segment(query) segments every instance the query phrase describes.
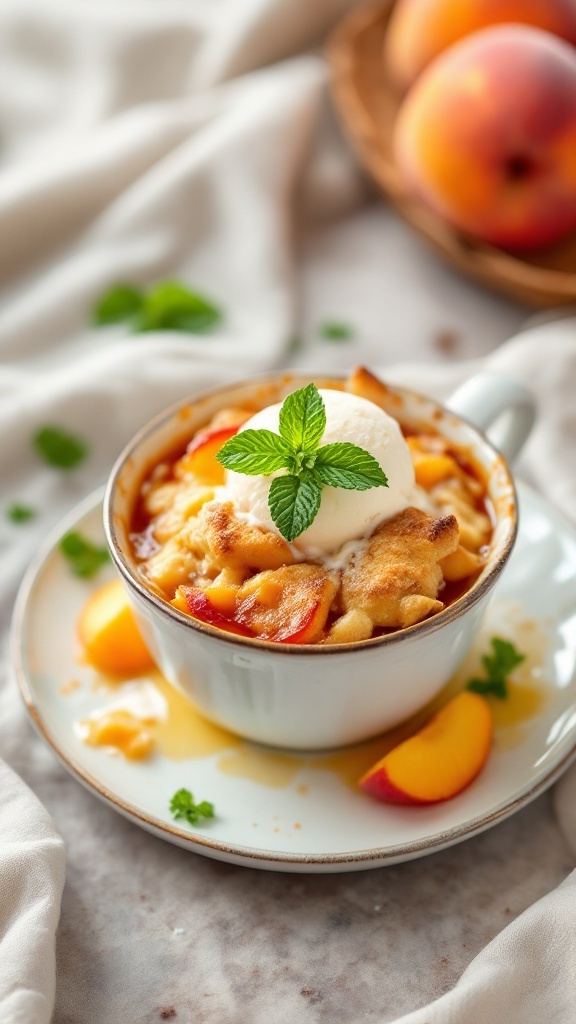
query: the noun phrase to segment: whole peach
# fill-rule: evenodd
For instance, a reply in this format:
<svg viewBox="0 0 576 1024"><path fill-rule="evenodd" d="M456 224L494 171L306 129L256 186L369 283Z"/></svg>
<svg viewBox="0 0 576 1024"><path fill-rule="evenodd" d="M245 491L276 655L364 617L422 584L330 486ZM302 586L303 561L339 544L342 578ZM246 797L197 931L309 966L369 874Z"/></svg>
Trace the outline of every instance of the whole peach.
<svg viewBox="0 0 576 1024"><path fill-rule="evenodd" d="M385 60L387 70L398 90L405 92L431 60L456 42L468 35L484 28L508 22L521 23L544 29L576 45L576 0L398 0L391 17L386 35Z"/></svg>
<svg viewBox="0 0 576 1024"><path fill-rule="evenodd" d="M526 26L510 25L486 29L465 39L437 58L416 82L400 108L394 131L395 159L408 189L454 226L479 239L509 249L536 248L552 242L576 228L576 50L553 35Z"/></svg>

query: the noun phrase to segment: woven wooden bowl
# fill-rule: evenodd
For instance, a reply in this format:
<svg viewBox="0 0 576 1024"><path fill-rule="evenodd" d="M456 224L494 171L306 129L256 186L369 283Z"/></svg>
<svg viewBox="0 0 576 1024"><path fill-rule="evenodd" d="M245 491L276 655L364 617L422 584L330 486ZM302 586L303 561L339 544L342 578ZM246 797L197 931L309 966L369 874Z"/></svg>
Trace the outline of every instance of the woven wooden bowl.
<svg viewBox="0 0 576 1024"><path fill-rule="evenodd" d="M576 234L551 247L520 257L473 240L457 231L407 193L392 157L392 135L399 99L388 79L383 60L384 39L394 0L380 0L357 8L340 23L329 41L328 55L331 66L333 96L345 129L362 162L385 194L409 224L453 265L463 272L518 300L543 308L576 302Z"/></svg>

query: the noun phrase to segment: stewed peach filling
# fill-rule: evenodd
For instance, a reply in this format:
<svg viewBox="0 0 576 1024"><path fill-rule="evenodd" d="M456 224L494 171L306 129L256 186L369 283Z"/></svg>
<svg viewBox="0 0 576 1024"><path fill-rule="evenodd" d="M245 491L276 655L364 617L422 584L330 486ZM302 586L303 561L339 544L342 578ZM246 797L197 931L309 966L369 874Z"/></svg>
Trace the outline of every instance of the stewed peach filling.
<svg viewBox="0 0 576 1024"><path fill-rule="evenodd" d="M469 588L483 568L493 530L485 483L463 453L434 431L404 433L415 473L417 503L382 521L372 532L326 557L308 557L274 531L263 528L238 511L222 489L226 473L215 457L225 442L254 414L252 409L226 408L192 437L183 455L160 462L142 484L132 526L133 550L143 577L175 607L195 619L243 637L293 644L340 644L360 641L407 627L441 611ZM387 388L365 370L357 370L348 379L345 389L378 404L386 402Z"/></svg>

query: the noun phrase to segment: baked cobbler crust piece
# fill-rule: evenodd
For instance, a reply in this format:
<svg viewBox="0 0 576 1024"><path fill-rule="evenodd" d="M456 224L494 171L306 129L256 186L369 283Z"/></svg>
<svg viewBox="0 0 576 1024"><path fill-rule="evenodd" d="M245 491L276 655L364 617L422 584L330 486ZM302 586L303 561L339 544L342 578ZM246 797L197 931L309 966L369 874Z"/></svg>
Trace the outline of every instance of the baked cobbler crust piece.
<svg viewBox="0 0 576 1024"><path fill-rule="evenodd" d="M443 579L440 561L457 550L459 539L458 523L453 515L436 518L416 508L410 508L381 525L374 534L365 550L343 570L341 602L344 611L361 611L371 620L373 627L390 628L405 628L442 609L444 604L437 598Z"/></svg>
<svg viewBox="0 0 576 1024"><path fill-rule="evenodd" d="M203 507L200 518L206 540L207 549L215 565L221 568L228 567L247 567L260 570L276 569L294 562L294 557L288 544L278 535L247 523L236 516L231 502L221 503L215 502Z"/></svg>

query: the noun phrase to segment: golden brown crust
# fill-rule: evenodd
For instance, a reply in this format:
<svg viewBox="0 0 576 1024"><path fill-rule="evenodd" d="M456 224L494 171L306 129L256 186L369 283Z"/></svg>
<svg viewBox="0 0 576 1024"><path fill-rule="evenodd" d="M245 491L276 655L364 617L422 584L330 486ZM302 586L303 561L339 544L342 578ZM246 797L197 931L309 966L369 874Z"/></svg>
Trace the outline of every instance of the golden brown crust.
<svg viewBox="0 0 576 1024"><path fill-rule="evenodd" d="M343 571L341 602L344 613L354 608L365 612L377 628L404 628L443 608L437 596L443 579L439 561L450 554L458 547L458 524L454 516L434 517L416 508L409 508L381 525L374 534L363 553Z"/></svg>
<svg viewBox="0 0 576 1024"><path fill-rule="evenodd" d="M401 400L397 394L389 388L378 378L368 371L365 367L359 366L352 371L346 382L346 390L353 394L370 401L392 414L390 410L397 409L401 404Z"/></svg>
<svg viewBox="0 0 576 1024"><path fill-rule="evenodd" d="M222 567L247 567L260 570L276 569L282 566L294 563L294 557L287 543L279 535L248 524L235 516L232 502L220 503L213 502L203 508L199 518L204 531L207 549L212 557L213 564Z"/></svg>

